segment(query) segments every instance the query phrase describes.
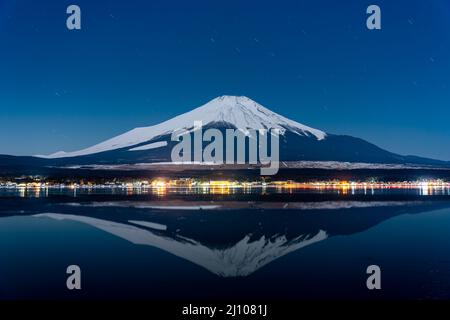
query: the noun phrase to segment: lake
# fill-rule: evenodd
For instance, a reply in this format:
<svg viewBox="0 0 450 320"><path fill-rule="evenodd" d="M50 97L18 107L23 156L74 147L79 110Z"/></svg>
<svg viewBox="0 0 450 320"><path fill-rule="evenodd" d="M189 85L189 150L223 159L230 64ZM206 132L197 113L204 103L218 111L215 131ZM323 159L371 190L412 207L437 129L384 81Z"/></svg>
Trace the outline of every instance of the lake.
<svg viewBox="0 0 450 320"><path fill-rule="evenodd" d="M0 193L0 299L47 298L144 298L167 299L307 299L335 298L364 299L410 298L415 299L450 299L450 198L447 190L430 191L418 190L370 190L341 193L334 191L317 192L305 191L256 190L252 192L190 193L185 190L171 190L163 192L150 192L122 190L46 190L30 191L2 189ZM66 285L66 267L77 264L81 269L82 290L67 290ZM378 265L381 270L381 290L367 290L368 265Z"/></svg>

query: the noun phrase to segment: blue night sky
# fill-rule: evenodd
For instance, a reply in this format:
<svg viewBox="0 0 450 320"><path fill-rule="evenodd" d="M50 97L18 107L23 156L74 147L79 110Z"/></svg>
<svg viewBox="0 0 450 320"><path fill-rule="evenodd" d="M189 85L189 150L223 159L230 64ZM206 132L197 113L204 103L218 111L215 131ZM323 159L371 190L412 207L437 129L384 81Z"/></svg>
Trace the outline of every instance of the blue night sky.
<svg viewBox="0 0 450 320"><path fill-rule="evenodd" d="M70 151L86 147L138 126L153 125L198 106L219 95L246 95L274 111L300 122L332 133L347 134L363 138L391 151L450 160L450 2L446 0L414 1L399 0L343 1L328 0L288 1L249 1L85 0L58 1L42 0L0 0L0 154L43 154L61 150ZM82 12L82 31L69 31L66 27L66 7L71 4L80 5ZM366 27L366 7L371 4L380 5L382 12L382 31L369 31Z"/></svg>

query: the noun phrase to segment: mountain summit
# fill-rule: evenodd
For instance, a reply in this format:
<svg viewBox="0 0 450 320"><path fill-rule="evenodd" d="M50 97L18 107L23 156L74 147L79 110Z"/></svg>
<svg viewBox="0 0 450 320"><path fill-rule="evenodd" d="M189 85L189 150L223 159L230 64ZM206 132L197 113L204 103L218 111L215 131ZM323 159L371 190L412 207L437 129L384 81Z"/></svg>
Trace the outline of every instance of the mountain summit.
<svg viewBox="0 0 450 320"><path fill-rule="evenodd" d="M206 104L190 112L180 116L180 119L190 116L190 120L195 119L201 119L204 124L217 123L223 122L229 124L238 129L279 129L282 134L287 130L303 135L310 136L314 136L319 140L326 138L326 133L322 131L312 128L286 118L264 107L251 99L244 96L222 96L212 100Z"/></svg>

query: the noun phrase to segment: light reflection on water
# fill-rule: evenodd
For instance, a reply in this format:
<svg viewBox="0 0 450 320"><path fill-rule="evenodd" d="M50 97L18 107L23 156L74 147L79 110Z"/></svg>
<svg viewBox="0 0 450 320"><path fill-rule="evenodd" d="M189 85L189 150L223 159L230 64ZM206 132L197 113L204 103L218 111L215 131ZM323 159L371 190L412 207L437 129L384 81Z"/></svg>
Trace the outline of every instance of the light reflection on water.
<svg viewBox="0 0 450 320"><path fill-rule="evenodd" d="M450 195L450 187L445 187L422 185L424 186L405 188L357 188L344 186L340 188L322 188L312 189L288 188L277 186L268 186L248 188L241 188L221 186L207 187L173 187L167 186L143 188L53 188L0 188L0 197L9 197L13 196L23 198L27 197L32 198L44 198L53 195L61 195L77 197L79 195L94 195L98 194L119 195L142 195L149 194L164 197L167 195L228 195L251 194L334 194L343 196L352 195L372 195L395 194L403 194L424 196L443 195Z"/></svg>

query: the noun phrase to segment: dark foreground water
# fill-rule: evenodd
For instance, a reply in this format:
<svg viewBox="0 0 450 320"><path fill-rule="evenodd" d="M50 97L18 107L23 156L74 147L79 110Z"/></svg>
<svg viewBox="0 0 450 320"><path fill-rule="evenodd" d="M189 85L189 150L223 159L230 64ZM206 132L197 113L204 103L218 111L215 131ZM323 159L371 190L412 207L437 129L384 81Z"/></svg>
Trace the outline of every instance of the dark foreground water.
<svg viewBox="0 0 450 320"><path fill-rule="evenodd" d="M391 298L437 299L450 298L450 199L444 194L433 196L412 191L384 191L368 195L316 194L188 195L145 195L77 194L58 193L37 197L26 197L12 193L0 193L0 298L87 298L234 299L366 298L370 299ZM70 265L79 265L82 273L82 290L69 291L66 287L66 268ZM369 291L366 286L366 267L377 264L381 269L381 290Z"/></svg>

